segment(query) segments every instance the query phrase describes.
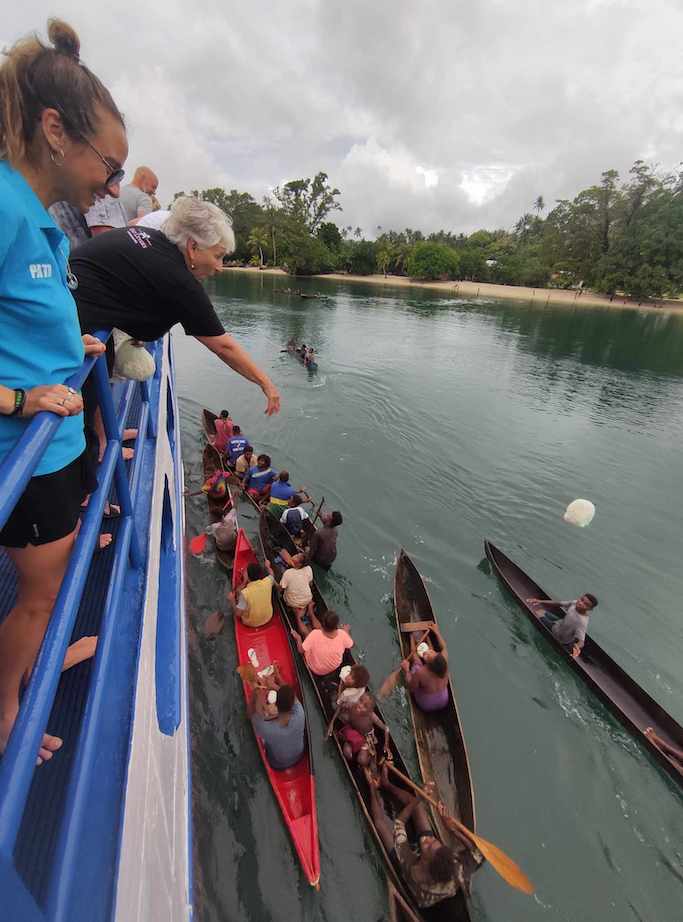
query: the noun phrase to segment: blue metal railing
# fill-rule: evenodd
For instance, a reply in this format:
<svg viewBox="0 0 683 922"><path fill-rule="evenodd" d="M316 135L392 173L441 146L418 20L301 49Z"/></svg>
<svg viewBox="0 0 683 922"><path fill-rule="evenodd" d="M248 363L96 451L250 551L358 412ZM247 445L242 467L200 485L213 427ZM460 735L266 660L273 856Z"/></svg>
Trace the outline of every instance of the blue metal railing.
<svg viewBox="0 0 683 922"><path fill-rule="evenodd" d="M85 819L83 790L87 792L95 767L97 728L104 704L104 681L124 578L131 568L141 570L145 560L133 516L141 480L145 439L153 436L148 387L131 381L126 386L116 414L104 356L87 358L79 372L65 383L79 389L92 371L107 438L106 448L98 472L98 489L91 495L63 582L11 736L0 764L0 863L11 863L35 768L35 758L53 706L66 650L73 630L93 556L97 546L105 503L114 484L122 512L113 553L112 567L86 707L79 736L77 756L66 794L66 808L51 876L46 917L41 913L35 918L68 919L67 902L78 879L78 862L74 860L75 847ZM46 411L37 415L0 468L0 527L5 524L62 419ZM130 485L121 451L124 426L137 390L142 400ZM97 334L103 341L110 335L106 332ZM155 348L159 365L161 350Z"/></svg>

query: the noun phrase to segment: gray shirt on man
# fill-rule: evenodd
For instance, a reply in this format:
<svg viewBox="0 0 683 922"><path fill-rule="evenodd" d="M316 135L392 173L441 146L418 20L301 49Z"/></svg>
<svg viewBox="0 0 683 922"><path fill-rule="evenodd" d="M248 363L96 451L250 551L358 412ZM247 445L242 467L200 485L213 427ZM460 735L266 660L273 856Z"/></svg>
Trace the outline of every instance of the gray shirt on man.
<svg viewBox="0 0 683 922"><path fill-rule="evenodd" d="M257 714L252 715L252 722L257 735L264 741L268 762L273 769L283 770L292 766L301 758L304 748L305 714L300 702L296 699L288 722L284 727L279 721L279 717L269 721Z"/></svg>
<svg viewBox="0 0 683 922"><path fill-rule="evenodd" d="M576 600L561 603L562 607L565 612L564 616L552 626L552 631L554 636L561 644L570 645L577 643L582 647L584 643L589 622L589 613L582 614L577 611L576 606Z"/></svg>
<svg viewBox="0 0 683 922"><path fill-rule="evenodd" d="M117 228L126 227L128 223L126 214L119 200L110 195L108 195L98 201L85 213L85 220L89 228L101 226L104 227Z"/></svg>
<svg viewBox="0 0 683 922"><path fill-rule="evenodd" d="M136 186L130 184L122 187L119 200L126 215L127 221L129 222L149 213L153 210L153 204L150 196L145 193Z"/></svg>

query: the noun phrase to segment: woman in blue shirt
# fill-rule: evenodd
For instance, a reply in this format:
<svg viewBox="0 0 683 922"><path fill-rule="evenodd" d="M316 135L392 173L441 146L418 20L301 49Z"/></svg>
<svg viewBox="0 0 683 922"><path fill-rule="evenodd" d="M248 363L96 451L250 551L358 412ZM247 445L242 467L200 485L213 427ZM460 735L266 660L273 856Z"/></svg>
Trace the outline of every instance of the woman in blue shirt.
<svg viewBox="0 0 683 922"><path fill-rule="evenodd" d="M68 242L46 211L56 201L66 201L84 212L120 178L128 149L122 117L104 84L79 61L79 39L63 21L49 21L50 48L33 36L18 42L6 54L0 69L0 465L24 432L29 418L43 410L64 417L25 491L0 533L0 542L17 568L18 588L16 604L0 627L0 752L4 751L18 712L20 683L37 656L74 542L80 506L86 492L82 396L62 385L82 364L85 352L103 352L104 346L92 337L81 337L75 304L69 288ZM50 759L62 741L46 734L38 754L38 762Z"/></svg>

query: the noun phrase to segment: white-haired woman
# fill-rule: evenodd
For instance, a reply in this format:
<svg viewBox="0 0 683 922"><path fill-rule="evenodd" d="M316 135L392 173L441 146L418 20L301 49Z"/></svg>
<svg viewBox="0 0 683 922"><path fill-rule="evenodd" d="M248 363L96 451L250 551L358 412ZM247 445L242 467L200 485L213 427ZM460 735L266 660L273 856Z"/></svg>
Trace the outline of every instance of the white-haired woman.
<svg viewBox="0 0 683 922"><path fill-rule="evenodd" d="M270 415L280 410L280 395L267 375L255 365L245 350L225 331L201 282L220 269L224 256L234 250L235 240L230 222L218 207L196 198L183 196L176 200L161 230L135 226L110 231L84 243L72 254L71 267L78 281L75 296L83 333L114 326L138 340L149 341L159 338L178 322L188 335L192 335L235 371L261 388L267 400L266 413Z"/></svg>

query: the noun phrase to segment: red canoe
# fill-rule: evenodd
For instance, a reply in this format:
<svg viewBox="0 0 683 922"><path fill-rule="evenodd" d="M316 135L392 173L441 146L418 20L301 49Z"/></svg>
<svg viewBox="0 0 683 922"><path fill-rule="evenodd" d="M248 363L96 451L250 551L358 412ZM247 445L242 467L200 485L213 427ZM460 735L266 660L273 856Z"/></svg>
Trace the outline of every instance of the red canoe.
<svg viewBox="0 0 683 922"><path fill-rule="evenodd" d="M283 771L275 771L268 763L264 747L257 735L257 743L264 766L305 875L312 886L319 888L320 864L315 784L307 722L306 727L306 748L302 757L296 765ZM255 651L259 670L277 661L283 680L294 688L297 698L305 706L294 659L278 605L276 602L273 619L261 628L251 628L243 625L239 618L234 617L237 654L239 665L251 663L248 650ZM239 585L248 564L256 561L255 553L244 531L240 529L237 536L233 572L233 589ZM242 682L246 701L251 694L249 683Z"/></svg>

